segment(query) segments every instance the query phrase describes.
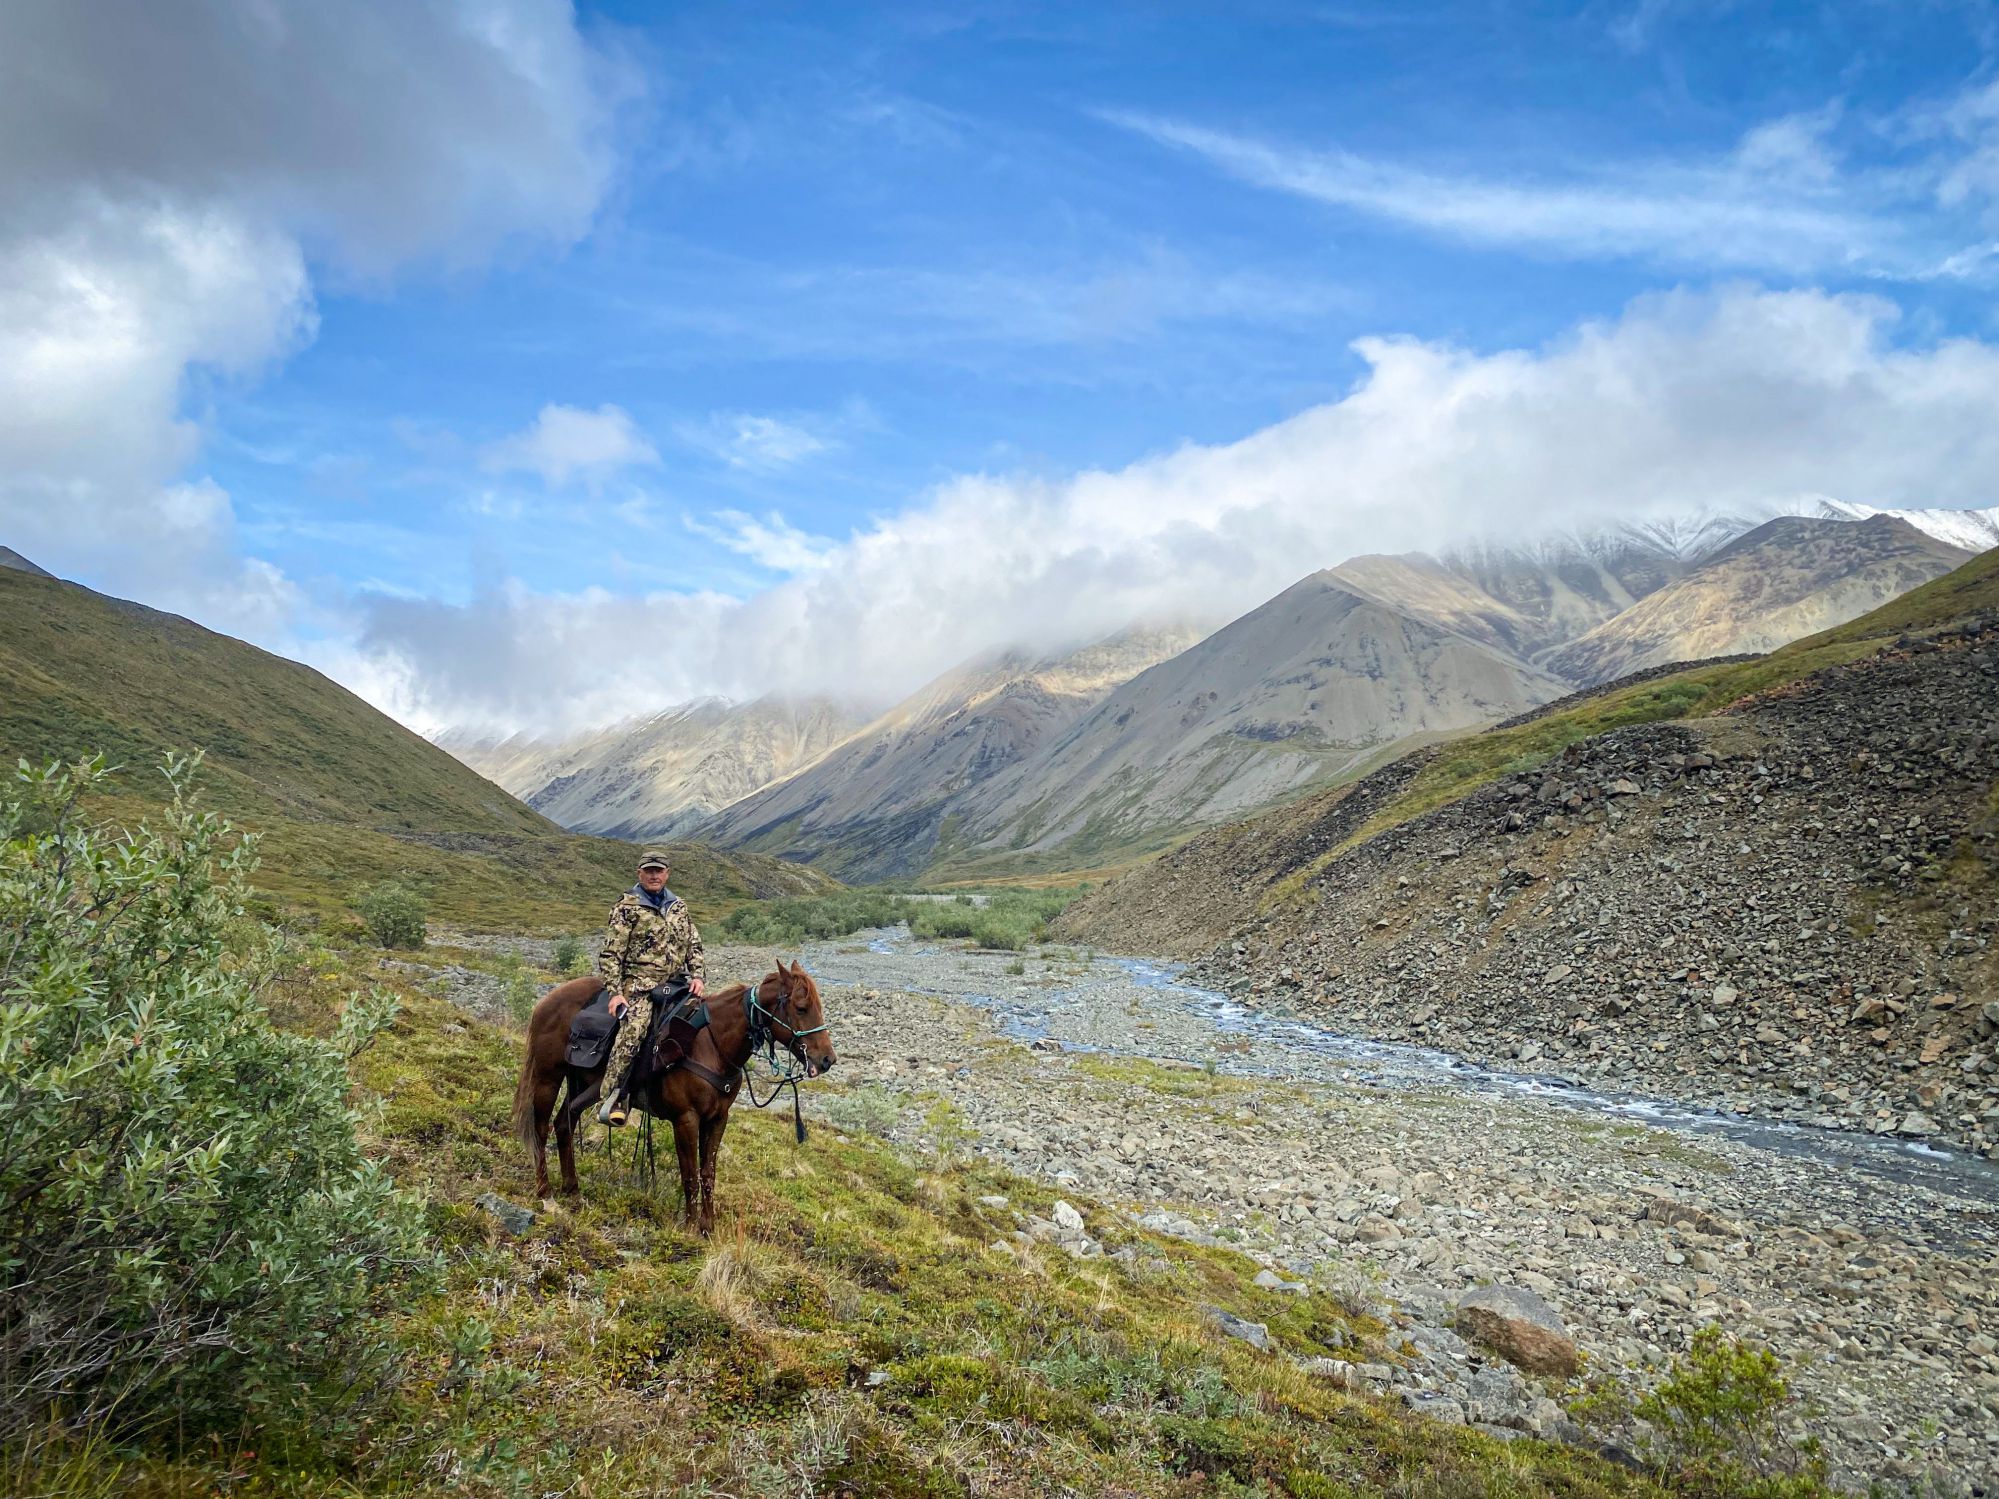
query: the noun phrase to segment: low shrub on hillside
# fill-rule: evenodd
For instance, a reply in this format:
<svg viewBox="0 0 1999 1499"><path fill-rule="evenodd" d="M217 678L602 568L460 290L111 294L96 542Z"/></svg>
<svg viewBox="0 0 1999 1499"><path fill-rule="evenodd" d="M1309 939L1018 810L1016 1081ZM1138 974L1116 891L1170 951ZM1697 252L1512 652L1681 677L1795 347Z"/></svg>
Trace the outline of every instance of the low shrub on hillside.
<svg viewBox="0 0 1999 1499"><path fill-rule="evenodd" d="M526 1025L543 990L519 953L506 953L499 958L498 967L504 1002L508 1013L518 1024Z"/></svg>
<svg viewBox="0 0 1999 1499"><path fill-rule="evenodd" d="M123 1432L160 1425L184 1437L310 1405L322 1433L385 1351L366 1319L398 1267L418 1257L416 1212L357 1145L346 1063L394 1016L393 1000L355 996L331 1041L278 1032L269 1023L260 993L285 960L275 933L242 920L253 840L226 848L229 826L194 805L189 762L169 762L171 801L159 823L122 831L81 825L76 804L103 769L98 761L20 772L0 807L0 1087L0 1445L53 1425Z"/></svg>
<svg viewBox="0 0 1999 1499"><path fill-rule="evenodd" d="M573 935L564 935L554 943L552 955L553 967L558 974L568 977L580 975L588 967L588 955L581 939Z"/></svg>
<svg viewBox="0 0 1999 1499"><path fill-rule="evenodd" d="M382 881L370 888L355 905L373 940L384 948L421 948L425 944L427 912L420 896L406 885L396 881Z"/></svg>
<svg viewBox="0 0 1999 1499"><path fill-rule="evenodd" d="M900 1105L894 1094L878 1085L869 1085L830 1097L821 1108L825 1116L836 1128L883 1137L890 1136L900 1114Z"/></svg>

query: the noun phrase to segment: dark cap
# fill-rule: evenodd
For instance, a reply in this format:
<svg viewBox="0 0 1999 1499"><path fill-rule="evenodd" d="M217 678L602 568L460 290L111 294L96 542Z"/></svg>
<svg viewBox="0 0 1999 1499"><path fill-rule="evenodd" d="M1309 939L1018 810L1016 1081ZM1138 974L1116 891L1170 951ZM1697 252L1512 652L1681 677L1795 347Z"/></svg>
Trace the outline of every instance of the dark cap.
<svg viewBox="0 0 1999 1499"><path fill-rule="evenodd" d="M658 850L648 850L642 854L638 867L642 870L649 867L670 868L670 859L665 852Z"/></svg>

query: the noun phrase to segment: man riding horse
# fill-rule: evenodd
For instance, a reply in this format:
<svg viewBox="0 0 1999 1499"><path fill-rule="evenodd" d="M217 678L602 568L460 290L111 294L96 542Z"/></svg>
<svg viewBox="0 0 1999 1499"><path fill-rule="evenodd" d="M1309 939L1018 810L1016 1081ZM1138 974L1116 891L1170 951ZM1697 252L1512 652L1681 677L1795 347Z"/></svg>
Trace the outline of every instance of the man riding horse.
<svg viewBox="0 0 1999 1499"><path fill-rule="evenodd" d="M686 904L665 886L671 867L665 852L649 850L641 856L637 882L610 912L607 934L599 960L599 977L610 992L611 1015L623 1017L607 1067L599 1121L614 1127L626 1124L629 1112L628 1092L632 1067L649 1028L659 990L683 978L693 996L704 995L704 947Z"/></svg>

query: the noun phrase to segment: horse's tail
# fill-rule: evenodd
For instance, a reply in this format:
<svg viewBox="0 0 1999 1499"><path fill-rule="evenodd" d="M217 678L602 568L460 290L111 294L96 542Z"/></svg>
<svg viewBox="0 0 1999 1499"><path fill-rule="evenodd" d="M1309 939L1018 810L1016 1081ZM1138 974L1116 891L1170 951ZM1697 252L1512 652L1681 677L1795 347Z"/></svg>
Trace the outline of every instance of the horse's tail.
<svg viewBox="0 0 1999 1499"><path fill-rule="evenodd" d="M536 1087L535 1049L531 1025L530 1032L525 1042L523 1059L514 1097L511 1118L514 1134L531 1153L538 1147L539 1139L534 1103Z"/></svg>

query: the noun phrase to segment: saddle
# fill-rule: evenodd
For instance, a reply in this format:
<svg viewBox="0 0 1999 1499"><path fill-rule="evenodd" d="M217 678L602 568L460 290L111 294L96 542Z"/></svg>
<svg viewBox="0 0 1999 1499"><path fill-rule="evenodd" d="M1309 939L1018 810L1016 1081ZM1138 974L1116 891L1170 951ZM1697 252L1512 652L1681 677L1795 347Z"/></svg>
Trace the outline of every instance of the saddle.
<svg viewBox="0 0 1999 1499"><path fill-rule="evenodd" d="M693 1000L685 981L660 986L652 992L653 1008L648 1035L636 1061L630 1083L634 1088L685 1062L699 1032L710 1023L706 1004ZM571 1022L566 1055L568 1065L588 1072L606 1063L616 1035L624 1023L622 1017L613 1017L609 1010L609 989L603 987Z"/></svg>

